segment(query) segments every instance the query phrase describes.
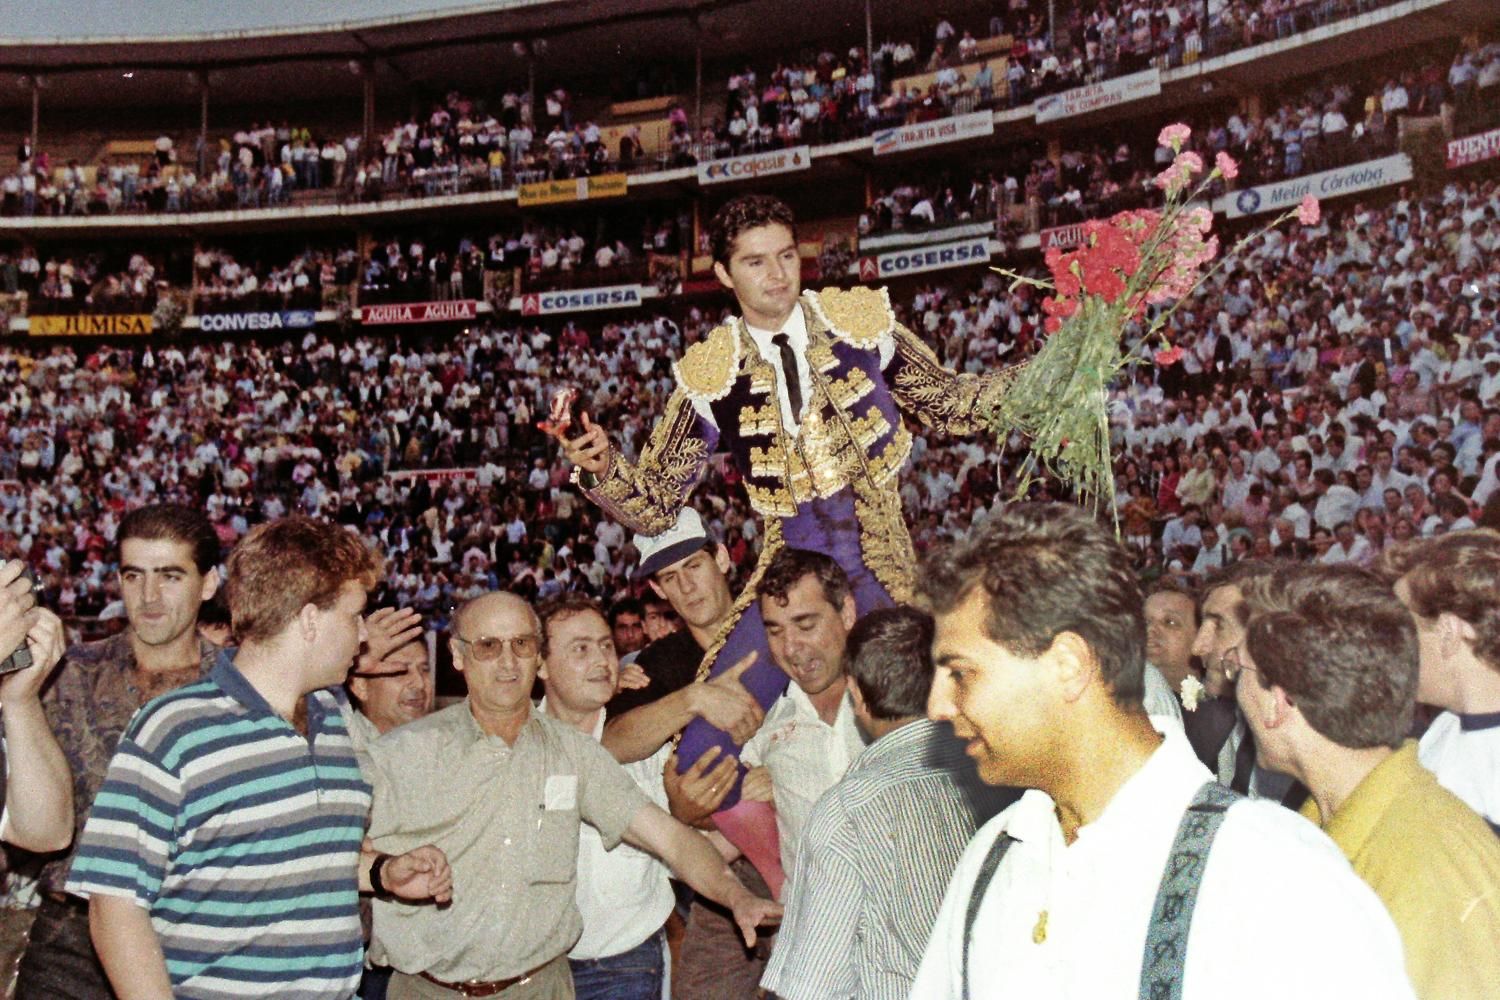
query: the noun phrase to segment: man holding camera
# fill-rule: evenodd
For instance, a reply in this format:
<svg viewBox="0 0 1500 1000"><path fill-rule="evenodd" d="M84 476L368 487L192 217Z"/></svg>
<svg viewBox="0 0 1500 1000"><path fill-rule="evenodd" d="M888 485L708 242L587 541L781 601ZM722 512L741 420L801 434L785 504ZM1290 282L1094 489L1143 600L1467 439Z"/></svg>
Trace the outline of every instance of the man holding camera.
<svg viewBox="0 0 1500 1000"><path fill-rule="evenodd" d="M24 849L38 852L62 850L69 844L73 829L73 807L67 763L48 725L39 697L43 683L61 658L65 643L62 623L55 614L37 605L32 583L20 561L0 562L0 718L3 722L3 750L4 810L0 817L0 839Z"/></svg>
<svg viewBox="0 0 1500 1000"><path fill-rule="evenodd" d="M220 648L197 635L198 608L218 590L219 539L203 513L180 505L161 504L140 508L125 516L118 530L120 583L129 628L112 638L72 646L41 704L72 774L72 820L68 833L53 848L66 848L87 817L125 726L140 707L157 695L197 680L211 670ZM26 952L20 961L17 1000L89 1000L114 997L90 941L88 903L63 889L73 855L71 850L55 855L41 871L40 886L42 897ZM9 705L5 706L7 731L12 726Z"/></svg>

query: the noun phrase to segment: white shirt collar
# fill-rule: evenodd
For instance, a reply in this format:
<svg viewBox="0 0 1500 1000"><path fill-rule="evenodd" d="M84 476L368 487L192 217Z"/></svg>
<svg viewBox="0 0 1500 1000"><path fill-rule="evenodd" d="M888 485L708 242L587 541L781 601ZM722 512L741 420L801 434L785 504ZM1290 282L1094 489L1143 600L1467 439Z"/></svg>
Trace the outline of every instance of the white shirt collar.
<svg viewBox="0 0 1500 1000"><path fill-rule="evenodd" d="M1173 801L1179 799L1184 810L1195 789L1215 777L1198 760L1182 731L1165 726L1160 719L1152 718L1152 726L1165 737L1163 742L1140 769L1121 786L1104 810L1094 821L1078 828L1077 841L1087 840L1093 831L1125 828L1170 813L1174 824L1179 814L1171 812ZM1054 800L1043 791L1034 789L1026 792L1008 812L1002 830L1018 840L1040 842L1059 839L1061 831Z"/></svg>
<svg viewBox="0 0 1500 1000"><path fill-rule="evenodd" d="M794 307L780 331L769 331L757 327L745 321L746 330L762 355L765 359L779 365L780 359L779 349L772 343L772 338L779 332L786 334L792 347L801 355L806 351L808 339L805 317L800 302Z"/></svg>

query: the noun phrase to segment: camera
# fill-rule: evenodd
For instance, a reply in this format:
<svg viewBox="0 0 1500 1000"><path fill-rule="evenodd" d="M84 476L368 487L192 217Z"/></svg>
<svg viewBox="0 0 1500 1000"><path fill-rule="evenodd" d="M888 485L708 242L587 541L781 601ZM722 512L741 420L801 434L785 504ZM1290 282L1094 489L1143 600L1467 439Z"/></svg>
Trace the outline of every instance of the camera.
<svg viewBox="0 0 1500 1000"><path fill-rule="evenodd" d="M11 655L0 662L0 676L26 669L32 665L33 659L29 643L24 640ZM33 594L39 597L41 590L41 585L29 568L22 568L21 577L27 580L31 587Z"/></svg>

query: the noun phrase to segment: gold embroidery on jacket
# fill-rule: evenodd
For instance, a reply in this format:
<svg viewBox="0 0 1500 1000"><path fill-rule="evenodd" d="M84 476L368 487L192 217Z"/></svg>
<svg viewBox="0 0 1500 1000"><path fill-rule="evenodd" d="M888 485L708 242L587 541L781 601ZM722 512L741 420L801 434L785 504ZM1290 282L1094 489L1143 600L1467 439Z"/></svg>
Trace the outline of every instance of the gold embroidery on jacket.
<svg viewBox="0 0 1500 1000"><path fill-rule="evenodd" d="M706 442L697 432L698 416L685 393L674 393L660 422L653 432L634 466L616 453L604 478L587 494L604 510L625 526L646 535L660 534L673 526L685 496L694 484L709 456Z"/></svg>
<svg viewBox="0 0 1500 1000"><path fill-rule="evenodd" d="M742 350L739 335L728 326L718 326L704 340L691 346L674 366L674 372L679 386L689 398L701 403L716 401L728 394L740 366Z"/></svg>
<svg viewBox="0 0 1500 1000"><path fill-rule="evenodd" d="M826 288L821 291L803 293L810 310L830 333L862 349L876 348L884 338L890 336L896 327L896 319L885 288L854 287L849 289Z"/></svg>
<svg viewBox="0 0 1500 1000"><path fill-rule="evenodd" d="M742 437L757 436L774 436L781 430L781 413L778 403L773 400L760 407L749 404L741 408L739 418L739 432Z"/></svg>
<svg viewBox="0 0 1500 1000"><path fill-rule="evenodd" d="M874 391L875 383L863 369L852 368L844 378L831 380L828 384L828 391L834 405L845 411L852 411L853 405Z"/></svg>
<svg viewBox="0 0 1500 1000"><path fill-rule="evenodd" d="M810 370L819 373L825 373L832 370L838 366L839 362L832 349L831 344L826 338L814 338L815 326L809 326L809 345L806 356Z"/></svg>
<svg viewBox="0 0 1500 1000"><path fill-rule="evenodd" d="M916 564L916 557L902 513L900 497L895 491L881 487L862 478L854 483L855 511L859 526L861 553L865 565L898 604L911 600Z"/></svg>
<svg viewBox="0 0 1500 1000"><path fill-rule="evenodd" d="M890 385L892 395L903 409L913 414L925 427L939 429L954 435L968 435L977 430L979 420L993 409L1022 369L1020 364L982 375L955 373L946 369L928 346L911 332L898 327L896 334L895 376Z"/></svg>

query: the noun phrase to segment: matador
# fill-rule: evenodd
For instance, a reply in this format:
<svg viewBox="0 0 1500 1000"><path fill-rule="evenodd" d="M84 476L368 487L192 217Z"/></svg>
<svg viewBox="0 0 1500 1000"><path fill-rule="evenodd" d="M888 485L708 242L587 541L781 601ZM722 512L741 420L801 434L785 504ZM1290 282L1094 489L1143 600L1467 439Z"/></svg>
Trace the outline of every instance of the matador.
<svg viewBox="0 0 1500 1000"><path fill-rule="evenodd" d="M956 435L973 434L1002 395L1021 366L978 375L949 371L917 336L897 322L886 290L861 287L802 292L793 213L775 197L753 195L732 200L715 215L710 229L716 276L736 297L741 316L690 347L674 365L676 385L658 422L633 465L614 450L602 428L584 421L585 434L563 444L575 466L574 480L591 500L624 526L650 537L669 530L716 449L726 450L741 472L750 505L763 521L763 543L756 567L698 670L700 682L758 650L756 661L740 680L766 709L787 689L788 677L772 662L756 598L759 575L781 546L802 547L831 555L848 572L859 614L909 599L917 562L898 493L898 478L913 445L902 414L913 416L926 429ZM752 850L749 844L766 829L755 802L740 800L737 783L714 817L719 828L751 858L775 886L781 873L765 871L776 851ZM713 744L737 756L735 741L700 717L687 726L677 753L682 770Z"/></svg>

